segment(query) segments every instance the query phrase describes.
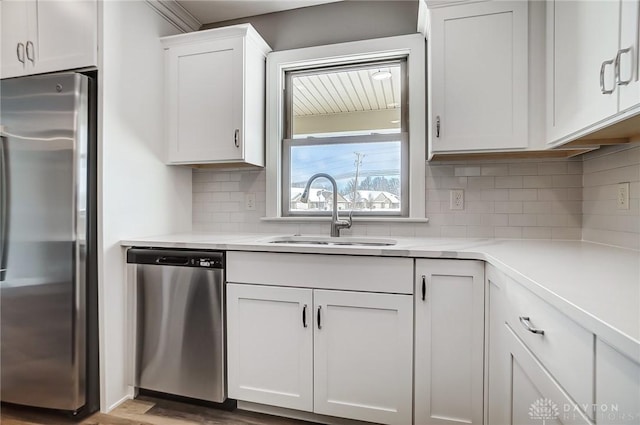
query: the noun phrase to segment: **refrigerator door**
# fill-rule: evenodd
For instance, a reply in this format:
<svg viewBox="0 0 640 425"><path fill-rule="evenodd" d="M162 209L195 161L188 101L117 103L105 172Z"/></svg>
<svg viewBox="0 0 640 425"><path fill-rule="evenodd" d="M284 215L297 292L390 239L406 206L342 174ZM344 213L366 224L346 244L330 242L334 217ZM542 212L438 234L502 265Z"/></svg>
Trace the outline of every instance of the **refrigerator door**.
<svg viewBox="0 0 640 425"><path fill-rule="evenodd" d="M1 366L0 397L3 402L56 409L75 411L85 404L85 291L87 156L88 118L87 99L88 79L80 74L67 73L6 80L0 81L2 144L0 164L2 174L1 211L3 268L7 270L0 276L0 352Z"/></svg>

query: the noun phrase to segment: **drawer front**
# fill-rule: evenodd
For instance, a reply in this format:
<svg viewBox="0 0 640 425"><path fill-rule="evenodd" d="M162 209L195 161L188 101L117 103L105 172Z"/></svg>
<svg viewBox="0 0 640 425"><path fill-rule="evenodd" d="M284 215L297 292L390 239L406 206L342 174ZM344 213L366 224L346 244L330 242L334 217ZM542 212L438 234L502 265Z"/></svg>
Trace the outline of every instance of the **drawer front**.
<svg viewBox="0 0 640 425"><path fill-rule="evenodd" d="M227 282L314 288L406 294L413 294L413 260L408 258L388 258L361 256L248 252L231 251L227 253Z"/></svg>
<svg viewBox="0 0 640 425"><path fill-rule="evenodd" d="M508 301L507 322L514 331L558 382L579 405L590 405L594 403L594 336L562 313L516 282L512 281L506 286ZM545 333L533 333L534 329Z"/></svg>

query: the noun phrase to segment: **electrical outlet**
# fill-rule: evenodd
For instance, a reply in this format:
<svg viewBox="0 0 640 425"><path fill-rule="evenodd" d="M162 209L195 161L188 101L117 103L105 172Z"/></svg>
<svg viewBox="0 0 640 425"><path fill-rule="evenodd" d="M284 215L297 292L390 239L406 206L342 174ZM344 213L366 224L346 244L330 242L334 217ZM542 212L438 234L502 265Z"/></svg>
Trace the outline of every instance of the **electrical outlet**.
<svg viewBox="0 0 640 425"><path fill-rule="evenodd" d="M450 190L450 210L463 210L464 208L464 190L462 189L453 189L455 190Z"/></svg>
<svg viewBox="0 0 640 425"><path fill-rule="evenodd" d="M246 193L245 196L245 209L248 210L252 211L256 210L256 200L255 193Z"/></svg>
<svg viewBox="0 0 640 425"><path fill-rule="evenodd" d="M629 210L629 182L625 183L619 183L617 186L617 208L620 210Z"/></svg>

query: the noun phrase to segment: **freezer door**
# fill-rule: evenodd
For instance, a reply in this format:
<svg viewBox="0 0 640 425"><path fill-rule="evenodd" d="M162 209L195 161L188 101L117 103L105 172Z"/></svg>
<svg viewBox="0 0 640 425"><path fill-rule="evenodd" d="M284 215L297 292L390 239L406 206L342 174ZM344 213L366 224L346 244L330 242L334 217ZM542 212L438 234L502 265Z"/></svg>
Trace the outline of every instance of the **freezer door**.
<svg viewBox="0 0 640 425"><path fill-rule="evenodd" d="M79 74L67 73L55 75L4 80L0 81L2 142L1 164L3 175L2 192L2 250L4 272L0 277L0 342L1 368L0 395L2 401L32 406L75 411L85 404L85 290L87 154L87 78Z"/></svg>

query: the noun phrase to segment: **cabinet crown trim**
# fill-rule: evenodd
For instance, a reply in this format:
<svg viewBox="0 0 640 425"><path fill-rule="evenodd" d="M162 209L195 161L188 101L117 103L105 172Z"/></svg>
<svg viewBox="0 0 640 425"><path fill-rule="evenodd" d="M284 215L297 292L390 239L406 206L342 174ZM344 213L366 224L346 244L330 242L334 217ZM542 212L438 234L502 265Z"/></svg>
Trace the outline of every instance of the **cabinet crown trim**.
<svg viewBox="0 0 640 425"><path fill-rule="evenodd" d="M251 24L239 24L230 26L199 31L192 32L170 36L162 37L161 41L165 49L185 44L191 44L200 42L204 42L226 38L245 37L252 41L265 56L273 49L264 41L260 35Z"/></svg>

